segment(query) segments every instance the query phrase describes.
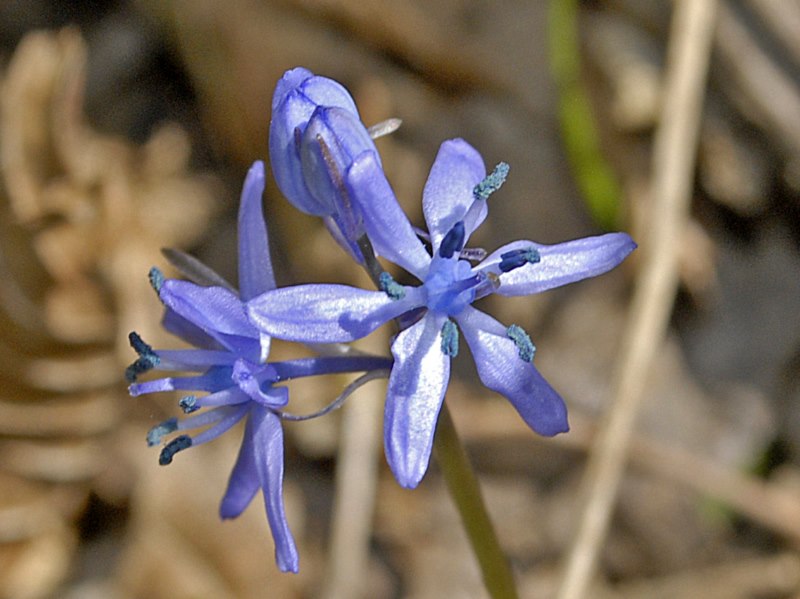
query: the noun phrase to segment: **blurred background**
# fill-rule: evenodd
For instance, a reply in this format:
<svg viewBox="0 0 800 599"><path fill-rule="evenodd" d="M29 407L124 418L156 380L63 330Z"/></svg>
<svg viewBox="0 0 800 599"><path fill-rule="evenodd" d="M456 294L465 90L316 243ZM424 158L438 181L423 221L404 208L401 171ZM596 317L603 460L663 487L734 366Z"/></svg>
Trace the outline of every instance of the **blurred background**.
<svg viewBox="0 0 800 599"><path fill-rule="evenodd" d="M323 597L330 590L331 540L337 450L344 433L340 412L309 423L288 424L285 496L301 559L300 575L279 574L260 499L235 521L221 523L216 513L239 443L235 432L180 456L170 468L161 468L144 435L151 426L179 412L173 397L127 397L123 369L135 358L126 337L134 329L156 347L174 347L175 341L159 330L160 306L145 277L152 264L167 269L161 247L190 251L235 283L235 217L241 183L251 161L265 158L272 91L284 70L299 65L340 81L353 93L366 125L399 116L403 127L378 143L389 180L414 223L422 225L420 192L440 142L462 136L481 151L489 167L502 160L512 165L509 181L492 199L491 216L470 242L490 250L519 237L552 243L609 230L625 230L646 245L652 134L658 122L672 3L655 0L535 0L227 0L44 0L3 0L0 14L0 598L18 599ZM668 331L652 370L592 597L800 597L800 53L800 1L728 0L720 4L697 154L691 222L682 239L680 288ZM636 256L606 276L534 297L482 301L499 321L524 325L538 346L537 365L570 406L572 433L544 440L527 429L508 403L480 387L467 355L458 360L447 399L476 468L502 544L513 565L523 597L551 597L578 518L577 493L596 424L610 401L609 388L636 274ZM435 463L417 491L402 491L386 468L379 440L366 457L376 504L363 510L369 527L364 564L352 581L352 597L485 598L479 573ZM316 281L370 284L313 219L294 211L269 180L265 205L279 284ZM292 411L307 413L328 403L348 379L292 385ZM376 416L359 425L380 430L381 383L372 383L349 400L378 406ZM361 346L385 354L387 338L381 333ZM276 344L275 357L296 351Z"/></svg>

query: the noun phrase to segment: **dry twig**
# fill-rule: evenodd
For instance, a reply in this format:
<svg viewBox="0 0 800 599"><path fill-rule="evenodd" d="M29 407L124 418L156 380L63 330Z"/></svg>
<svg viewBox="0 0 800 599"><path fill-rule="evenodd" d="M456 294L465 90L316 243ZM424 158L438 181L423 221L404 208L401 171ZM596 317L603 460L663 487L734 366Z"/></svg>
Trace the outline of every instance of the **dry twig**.
<svg viewBox="0 0 800 599"><path fill-rule="evenodd" d="M678 280L679 244L687 221L691 180L703 94L713 30L716 5L715 0L684 0L676 3L670 43L661 122L656 134L653 162L653 210L647 239L642 239L642 271L637 287L613 389L614 402L591 454L584 483L584 504L577 534L569 552L559 597L563 599L578 599L584 597L594 571L598 554L607 530L609 519L623 472L630 439L644 389L645 377L666 328Z"/></svg>

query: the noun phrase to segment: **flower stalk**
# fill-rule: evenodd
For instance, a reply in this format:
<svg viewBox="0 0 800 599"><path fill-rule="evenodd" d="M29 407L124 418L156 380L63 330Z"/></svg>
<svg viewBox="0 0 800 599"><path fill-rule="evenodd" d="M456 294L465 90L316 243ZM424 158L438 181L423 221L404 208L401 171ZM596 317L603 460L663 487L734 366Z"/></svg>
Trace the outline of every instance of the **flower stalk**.
<svg viewBox="0 0 800 599"><path fill-rule="evenodd" d="M493 525L486 508L478 482L463 445L459 437L446 402L440 412L434 442L434 454L444 477L449 492L458 510L469 541L478 562L486 589L493 599L516 599L518 595L510 564L501 548Z"/></svg>

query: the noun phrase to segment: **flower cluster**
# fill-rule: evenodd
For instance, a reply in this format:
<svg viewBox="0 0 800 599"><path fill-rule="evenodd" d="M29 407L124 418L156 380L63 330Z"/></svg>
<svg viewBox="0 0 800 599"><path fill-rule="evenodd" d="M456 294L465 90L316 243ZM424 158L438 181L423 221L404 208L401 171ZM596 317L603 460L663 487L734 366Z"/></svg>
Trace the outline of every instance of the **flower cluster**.
<svg viewBox="0 0 800 599"><path fill-rule="evenodd" d="M488 174L480 154L461 138L442 143L421 196L428 234L414 228L402 210L386 178L369 129L363 125L351 96L340 84L300 68L287 72L275 88L269 145L273 173L281 191L300 210L323 218L337 242L374 275L377 291L341 285L315 284L275 288L261 203L265 177L263 163L255 162L244 183L239 214L239 292L206 268L185 256L180 262L199 282L166 279L154 268L150 279L165 307L164 327L196 347L188 350L154 350L133 332L130 340L139 357L127 370L131 395L172 390L192 391L178 402L188 418L167 420L150 430L147 443L158 446L169 434L180 433L162 446L160 464L170 464L176 452L213 439L241 420L246 420L242 446L219 511L222 518L237 517L261 488L276 548L276 562L283 571L297 571L298 557L284 513L282 494L284 409L289 401L287 386L278 384L297 377L342 372L370 372L391 368L385 407L384 432L386 458L399 484L416 488L428 468L436 424L448 384L451 360L458 355L460 336L464 335L484 386L505 396L534 431L547 436L568 431L566 404L533 365L536 348L527 333L517 324L504 325L471 304L490 294L509 296L529 295L600 274L617 266L637 246L626 233L614 233L547 246L528 240L513 241L490 253L466 246L471 235L487 217L489 197L501 187L509 171L503 162ZM390 348L393 359L360 355L321 356L284 362L268 362L270 338L307 343L346 343L359 339L393 319L400 329ZM413 285L398 284L376 259L376 254L397 265L420 283ZM153 369L195 372L200 375L134 382L140 374ZM182 432L202 427L195 437Z"/></svg>

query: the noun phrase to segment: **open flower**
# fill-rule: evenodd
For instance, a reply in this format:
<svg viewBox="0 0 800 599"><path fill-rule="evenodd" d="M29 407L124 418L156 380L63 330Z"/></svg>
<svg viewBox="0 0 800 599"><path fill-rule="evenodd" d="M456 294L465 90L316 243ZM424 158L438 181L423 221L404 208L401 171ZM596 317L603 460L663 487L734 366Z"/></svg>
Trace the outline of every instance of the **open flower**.
<svg viewBox="0 0 800 599"><path fill-rule="evenodd" d="M599 274L614 268L637 246L626 233L614 233L547 246L526 240L507 244L473 265L469 260L481 254L463 248L472 233L487 216L487 197L503 183L508 167L502 163L488 177L480 154L462 139L443 142L423 191L423 208L433 254L429 254L399 206L376 160L369 153L356 158L347 173L346 183L363 215L374 244L383 247L383 255L421 280L421 286L402 286L385 273L381 276L381 291L370 291L342 285L304 285L269 291L247 302L250 319L260 330L279 338L309 342L355 341L393 318L412 324L400 332L391 346L394 359L386 400L384 425L386 457L400 485L413 489L427 471L436 423L449 379L450 361L458 352L460 330L465 336L483 384L508 398L531 429L545 436L569 430L564 402L533 366L535 347L523 329L517 325L505 326L470 304L492 293L508 296L533 294Z"/></svg>
<svg viewBox="0 0 800 599"><path fill-rule="evenodd" d="M196 349L172 350L154 350L135 333L131 333L129 341L140 357L126 370L131 395L178 390L196 393L182 397L180 406L189 416L182 419L172 418L152 428L147 437L148 445L159 445L168 434L180 433L162 447L159 461L163 465L171 463L176 452L213 440L242 420L246 420L243 441L220 507L221 518L235 518L247 507L260 488L263 493L267 516L275 544L276 562L281 570L296 572L298 568L297 549L286 519L282 493L284 458L281 410L288 403L288 389L275 384L299 377L328 373L364 371L389 367L389 359L370 357L319 357L267 363L270 338L251 324L246 315L244 302L275 287L261 202L265 179L263 162L256 162L249 171L242 192L238 223L239 293L217 275L201 265L190 264L206 278L218 284L201 286L191 282L164 278L156 268L151 271L150 280L166 308L163 324L168 330L192 344ZM200 373L195 376L169 377L135 383L139 375L152 369ZM205 428L193 437L183 431Z"/></svg>

